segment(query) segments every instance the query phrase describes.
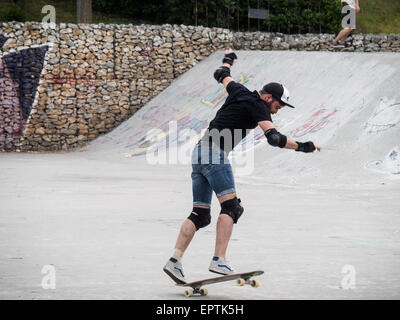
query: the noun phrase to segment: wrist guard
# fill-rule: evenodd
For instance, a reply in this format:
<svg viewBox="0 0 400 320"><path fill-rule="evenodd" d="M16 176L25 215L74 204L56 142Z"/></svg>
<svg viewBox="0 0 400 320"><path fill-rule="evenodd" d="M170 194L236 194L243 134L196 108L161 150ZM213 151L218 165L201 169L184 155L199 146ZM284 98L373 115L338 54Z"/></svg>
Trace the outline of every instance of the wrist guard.
<svg viewBox="0 0 400 320"><path fill-rule="evenodd" d="M286 145L287 141L287 137L278 132L275 128L274 128L266 131L264 134L265 135L267 139L269 144L276 147L284 148Z"/></svg>
<svg viewBox="0 0 400 320"><path fill-rule="evenodd" d="M214 74L214 78L216 79L218 83L223 83L221 82L225 79L223 78L229 77L231 76L229 67L222 66L215 70Z"/></svg>
<svg viewBox="0 0 400 320"><path fill-rule="evenodd" d="M313 142L309 141L304 143L298 142L296 140L296 142L298 145L298 149L294 150L297 151L299 151L307 153L313 152L316 149Z"/></svg>
<svg viewBox="0 0 400 320"><path fill-rule="evenodd" d="M222 61L223 63L227 63L231 65L232 67L232 63L233 65L235 59L237 59L237 57L235 53L233 51L232 53L226 54L225 55Z"/></svg>

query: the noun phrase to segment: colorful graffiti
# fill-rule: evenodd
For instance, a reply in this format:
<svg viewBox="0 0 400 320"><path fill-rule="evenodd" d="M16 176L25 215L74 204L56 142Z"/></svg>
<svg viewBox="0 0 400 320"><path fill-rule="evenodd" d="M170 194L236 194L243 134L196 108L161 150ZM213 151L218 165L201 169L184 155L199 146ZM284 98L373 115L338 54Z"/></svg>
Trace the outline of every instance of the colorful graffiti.
<svg viewBox="0 0 400 320"><path fill-rule="evenodd" d="M0 109L0 150L11 150L15 148L21 136L24 125L28 119L32 108L39 83L41 73L43 69L45 56L49 48L47 45L25 49L17 52L4 55L0 62L0 96L1 100ZM0 41L3 46L6 40L3 37Z"/></svg>
<svg viewBox="0 0 400 320"><path fill-rule="evenodd" d="M145 48L138 53L143 57L144 57L145 61L145 65L150 65L154 63L154 62L151 56L155 49L154 48L152 40L148 41Z"/></svg>
<svg viewBox="0 0 400 320"><path fill-rule="evenodd" d="M208 106L213 107L217 106L220 102L224 101L228 94L224 87L220 86L217 90L208 95L204 98L201 99L201 103L202 103ZM235 81L240 83L244 85L248 83L251 79L251 75L247 77L242 74L238 75L240 76L234 78Z"/></svg>
<svg viewBox="0 0 400 320"><path fill-rule="evenodd" d="M321 106L321 108L313 113L309 119L301 126L295 129L291 133L292 138L298 138L306 135L307 134L316 132L324 128L333 117L337 111L336 109L330 111L327 107Z"/></svg>
<svg viewBox="0 0 400 320"><path fill-rule="evenodd" d="M65 72L65 76L62 78L57 78L49 79L48 82L50 84L68 84L72 86L81 86L91 88L89 87L94 87L95 76L93 74L87 75L78 75L76 74L72 71L69 70Z"/></svg>
<svg viewBox="0 0 400 320"><path fill-rule="evenodd" d="M142 155L149 151L166 149L172 144L178 146L192 139L200 138L203 130L207 128L208 124L208 120L201 120L192 116L197 111L195 107L185 107L185 111L177 108L164 105L160 106L147 106L138 113L137 120L143 120L147 125L146 132L135 133L127 138L131 141L125 146L132 149L124 154L126 157L130 157ZM211 107L214 107L223 102L228 95L224 87L221 86L215 91L200 100L201 103ZM215 86L202 83L198 88L192 88L182 93L182 96L201 97L204 91ZM258 143L263 135L257 131L253 131L246 140L241 143L242 148L250 148L249 141L253 139ZM241 74L234 80L242 84L249 82L251 78ZM130 128L128 126L120 129L128 132ZM171 124L177 127L171 131ZM140 136L139 140L136 138Z"/></svg>
<svg viewBox="0 0 400 320"><path fill-rule="evenodd" d="M193 138L193 131L200 137L202 130L206 128L208 124L208 121L190 117L193 110L183 111L177 112L175 116L155 127L148 127L154 129L149 129L145 136L143 136L136 142L127 146L133 149L125 153L125 157L129 157L142 155L151 150L162 150L167 148L173 144L178 146Z"/></svg>

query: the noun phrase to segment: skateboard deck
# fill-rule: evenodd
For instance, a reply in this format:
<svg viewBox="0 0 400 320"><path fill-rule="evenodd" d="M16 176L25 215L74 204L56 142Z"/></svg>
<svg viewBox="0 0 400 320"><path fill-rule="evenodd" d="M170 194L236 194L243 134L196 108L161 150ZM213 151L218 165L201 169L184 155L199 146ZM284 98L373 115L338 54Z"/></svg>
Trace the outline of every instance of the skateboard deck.
<svg viewBox="0 0 400 320"><path fill-rule="evenodd" d="M257 271L246 272L220 276L196 281L183 284L175 284L178 286L185 287L189 287L192 289L186 289L184 293L186 297L190 297L195 294L199 294L203 296L208 295L208 290L204 288L201 288L205 285L228 281L237 279L237 284L241 286L248 284L255 288L259 286L259 282L256 280L251 280L252 277L261 275L265 272L261 270L255 270Z"/></svg>

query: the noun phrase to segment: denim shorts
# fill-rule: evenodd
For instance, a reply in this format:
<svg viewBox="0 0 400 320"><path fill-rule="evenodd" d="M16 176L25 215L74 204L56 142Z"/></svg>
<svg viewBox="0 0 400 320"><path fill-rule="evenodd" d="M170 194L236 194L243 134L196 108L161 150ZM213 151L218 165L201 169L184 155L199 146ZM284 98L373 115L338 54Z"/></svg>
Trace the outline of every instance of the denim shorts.
<svg viewBox="0 0 400 320"><path fill-rule="evenodd" d="M210 146L203 146L198 142L192 153L192 172L191 176L192 180L193 205L204 206L211 206L212 192L214 191L217 197L227 194L236 192L232 168L225 152L213 144Z"/></svg>

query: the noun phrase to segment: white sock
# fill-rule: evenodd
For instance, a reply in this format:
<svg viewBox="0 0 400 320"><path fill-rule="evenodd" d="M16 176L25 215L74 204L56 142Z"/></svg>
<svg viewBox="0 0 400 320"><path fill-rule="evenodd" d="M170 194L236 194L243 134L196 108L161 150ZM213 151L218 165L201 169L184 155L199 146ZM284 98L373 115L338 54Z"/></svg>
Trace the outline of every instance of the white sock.
<svg viewBox="0 0 400 320"><path fill-rule="evenodd" d="M183 251L179 249L175 248L173 253L172 257L178 260L178 261L182 261L181 260L183 256Z"/></svg>

